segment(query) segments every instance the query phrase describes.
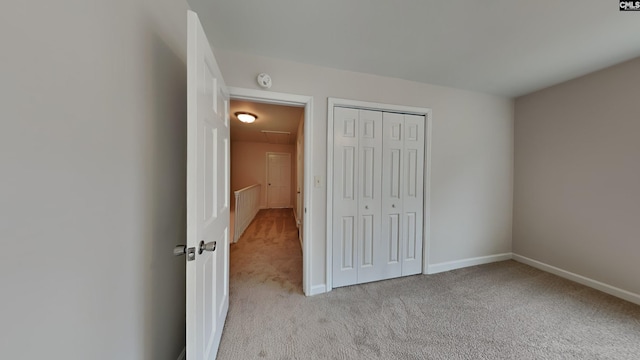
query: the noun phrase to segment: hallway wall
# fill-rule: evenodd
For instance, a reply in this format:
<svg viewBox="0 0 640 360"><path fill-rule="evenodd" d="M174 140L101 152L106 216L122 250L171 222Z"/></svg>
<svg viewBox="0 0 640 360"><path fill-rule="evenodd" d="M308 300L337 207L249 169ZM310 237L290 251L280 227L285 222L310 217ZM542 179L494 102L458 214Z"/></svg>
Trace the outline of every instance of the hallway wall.
<svg viewBox="0 0 640 360"><path fill-rule="evenodd" d="M291 182L290 207L293 207L295 199L295 175L296 171L295 162L295 145L262 143L239 141L231 141L231 187L232 206L235 199L232 192L257 183L261 184L261 208L267 208L267 185L266 178L267 174L266 161L266 152L274 152L287 153L291 155Z"/></svg>

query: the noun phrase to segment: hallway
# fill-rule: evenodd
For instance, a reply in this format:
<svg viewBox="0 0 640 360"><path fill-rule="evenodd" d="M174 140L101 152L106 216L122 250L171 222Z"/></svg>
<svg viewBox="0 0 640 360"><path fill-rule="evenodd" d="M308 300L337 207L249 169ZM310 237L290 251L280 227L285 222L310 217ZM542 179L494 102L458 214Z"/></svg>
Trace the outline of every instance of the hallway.
<svg viewBox="0 0 640 360"><path fill-rule="evenodd" d="M241 237L237 243L231 245L230 252L230 295L233 299L231 303L260 291L261 296L274 295L284 290L290 293L299 293L302 297L302 254L294 217L291 209L264 209L259 211L254 220Z"/></svg>

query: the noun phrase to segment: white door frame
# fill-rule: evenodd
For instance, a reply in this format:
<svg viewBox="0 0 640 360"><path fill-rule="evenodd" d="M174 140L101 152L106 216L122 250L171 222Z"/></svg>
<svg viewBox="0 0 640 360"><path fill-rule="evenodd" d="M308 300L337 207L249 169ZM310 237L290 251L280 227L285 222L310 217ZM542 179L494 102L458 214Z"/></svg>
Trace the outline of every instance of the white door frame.
<svg viewBox="0 0 640 360"><path fill-rule="evenodd" d="M265 183L267 184L267 191L266 195L267 199L266 200L267 208L270 208L269 203L269 187L271 186L269 182L269 155L286 155L289 159L289 180L290 184L289 189L289 205L293 205L291 203L291 178L293 171L291 164L291 153L279 152L265 152L265 159L266 179Z"/></svg>
<svg viewBox="0 0 640 360"><path fill-rule="evenodd" d="M423 257L422 274L428 274L429 259L430 229L430 191L431 157L432 115L432 110L428 108L405 106L352 100L336 98L328 98L328 107L327 112L328 116L327 131L327 175L326 179L327 193L326 201L327 217L327 225L326 232L327 236L326 247L326 292L331 291L333 287L332 268L333 240L331 236L333 229L333 209L332 205L333 183L334 110L334 107L339 106L368 110L418 115L425 116L425 142L424 191L423 239Z"/></svg>
<svg viewBox="0 0 640 360"><path fill-rule="evenodd" d="M290 106L304 107L304 168L303 181L304 187L302 217L303 223L303 246L302 250L303 254L303 291L306 296L313 295L311 289L311 274L312 268L311 260L312 238L310 229L312 228L311 220L312 196L313 183L311 174L312 170L313 148L311 132L313 125L313 97L308 96L251 89L232 87L228 87L229 92L232 100L241 100L261 103Z"/></svg>

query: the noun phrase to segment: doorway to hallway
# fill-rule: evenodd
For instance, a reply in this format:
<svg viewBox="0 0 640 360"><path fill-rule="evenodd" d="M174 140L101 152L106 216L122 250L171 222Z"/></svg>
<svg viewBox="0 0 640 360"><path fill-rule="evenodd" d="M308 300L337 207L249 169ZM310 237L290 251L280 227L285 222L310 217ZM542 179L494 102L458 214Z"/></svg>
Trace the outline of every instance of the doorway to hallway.
<svg viewBox="0 0 640 360"><path fill-rule="evenodd" d="M309 96L274 92L270 91L231 87L229 90L231 99L267 104L283 105L303 108L303 116L299 133L296 143L296 148L301 150L296 152L297 164L302 164L296 168L296 180L295 193L297 209L296 221L300 235L299 240L302 246L302 286L304 294L308 296L323 292L325 289L324 285L312 286L312 265L311 261L313 238L311 231L313 219L312 212L313 204L312 161L314 157L312 140L313 118L313 98Z"/></svg>

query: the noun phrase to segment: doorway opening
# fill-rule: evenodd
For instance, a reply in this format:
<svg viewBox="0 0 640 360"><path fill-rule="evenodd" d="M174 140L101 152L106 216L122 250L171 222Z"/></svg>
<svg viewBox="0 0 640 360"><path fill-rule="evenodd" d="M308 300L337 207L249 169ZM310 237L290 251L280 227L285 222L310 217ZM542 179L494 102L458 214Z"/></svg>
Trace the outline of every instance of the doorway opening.
<svg viewBox="0 0 640 360"><path fill-rule="evenodd" d="M230 88L230 130L231 152L230 156L231 178L230 182L232 214L231 224L234 242L238 242L237 251L247 252L248 241L256 248L263 246L259 252L272 251L291 251L291 247L296 247L301 263L296 265L295 273L302 274L302 290L298 281L297 288L307 295L312 295L310 289L309 252L311 239L309 233L309 218L306 213L310 203L310 186L305 186L309 179L311 138L309 130L311 117L312 97L236 88ZM250 113L257 116L255 122L247 124L238 120L234 113ZM265 239L272 242L273 247L263 247ZM289 264L286 271L291 272L293 267Z"/></svg>

